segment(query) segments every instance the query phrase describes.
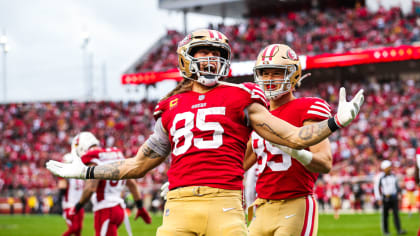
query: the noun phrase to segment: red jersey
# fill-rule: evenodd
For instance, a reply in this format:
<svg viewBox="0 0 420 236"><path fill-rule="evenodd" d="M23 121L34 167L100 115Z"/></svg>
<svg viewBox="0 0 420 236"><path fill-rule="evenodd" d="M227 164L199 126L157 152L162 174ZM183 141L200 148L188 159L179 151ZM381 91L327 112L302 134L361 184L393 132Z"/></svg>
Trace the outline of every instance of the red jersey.
<svg viewBox="0 0 420 236"><path fill-rule="evenodd" d="M121 205L124 209L125 205L121 195L125 185L125 180L100 180L96 191L93 195L91 199L93 206L93 211L95 212L102 209L116 206ZM93 163L98 165L110 163L120 160L124 159L122 152L117 148L97 148L89 151L80 158L84 164L93 164Z"/></svg>
<svg viewBox="0 0 420 236"><path fill-rule="evenodd" d="M416 189L416 185L415 178L413 177L405 177L404 180L404 185L406 190L409 191L415 191Z"/></svg>
<svg viewBox="0 0 420 236"><path fill-rule="evenodd" d="M329 186L329 195L332 197L336 197L341 198L344 194L344 190L342 185L338 183L334 183Z"/></svg>
<svg viewBox="0 0 420 236"><path fill-rule="evenodd" d="M294 159L289 155L267 142L254 131L251 136L252 140L252 147L257 157L259 176L257 182L256 189L258 197L266 199L289 199L313 194L314 184L319 174L312 173L305 168L301 163ZM317 98L297 98L281 106L275 110L271 111L273 115L282 119L297 127L303 126L304 121L308 120L319 121L327 119L331 116L331 108L324 100Z"/></svg>
<svg viewBox="0 0 420 236"><path fill-rule="evenodd" d="M246 83L236 86L220 85L205 93L190 91L174 95L160 102L155 109L155 119L161 117L163 126L168 133L172 152L171 165L167 175L170 183L169 189L185 186L206 186L225 189L238 190L242 189L243 171L243 160L247 142L252 129L247 123L245 110L251 103L259 103L267 107L267 101L263 92L258 86L252 83Z"/></svg>

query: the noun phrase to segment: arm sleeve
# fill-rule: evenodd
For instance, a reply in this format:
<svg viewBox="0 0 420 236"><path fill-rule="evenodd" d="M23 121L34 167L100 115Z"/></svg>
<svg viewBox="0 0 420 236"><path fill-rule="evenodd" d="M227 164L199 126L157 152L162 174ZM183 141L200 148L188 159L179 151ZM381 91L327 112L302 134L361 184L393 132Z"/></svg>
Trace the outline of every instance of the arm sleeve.
<svg viewBox="0 0 420 236"><path fill-rule="evenodd" d="M155 125L154 132L146 141L146 145L161 156L163 157L167 157L171 151L171 146L169 138L167 133L164 128L162 123L161 118L158 118Z"/></svg>

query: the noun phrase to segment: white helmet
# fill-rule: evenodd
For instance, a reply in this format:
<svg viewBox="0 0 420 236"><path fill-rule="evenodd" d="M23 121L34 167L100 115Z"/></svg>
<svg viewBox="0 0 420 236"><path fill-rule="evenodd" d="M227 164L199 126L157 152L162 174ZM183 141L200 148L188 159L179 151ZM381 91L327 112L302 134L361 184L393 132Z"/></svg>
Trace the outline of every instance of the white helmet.
<svg viewBox="0 0 420 236"><path fill-rule="evenodd" d="M73 140L71 145L72 151L72 153L74 153L79 157L83 156L92 146L99 146L100 143L98 139L90 132L80 132L79 134L75 136Z"/></svg>
<svg viewBox="0 0 420 236"><path fill-rule="evenodd" d="M71 163L73 161L74 157L75 154L71 153L67 153L63 156L63 160L61 160L65 163Z"/></svg>

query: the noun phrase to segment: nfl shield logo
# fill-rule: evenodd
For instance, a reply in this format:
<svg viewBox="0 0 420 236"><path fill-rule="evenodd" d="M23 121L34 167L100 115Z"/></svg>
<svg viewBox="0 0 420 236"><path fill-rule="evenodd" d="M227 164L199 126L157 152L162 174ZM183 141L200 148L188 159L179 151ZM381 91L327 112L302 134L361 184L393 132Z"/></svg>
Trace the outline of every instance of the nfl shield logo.
<svg viewBox="0 0 420 236"><path fill-rule="evenodd" d="M200 101L204 100L205 99L205 95L200 95L198 99Z"/></svg>

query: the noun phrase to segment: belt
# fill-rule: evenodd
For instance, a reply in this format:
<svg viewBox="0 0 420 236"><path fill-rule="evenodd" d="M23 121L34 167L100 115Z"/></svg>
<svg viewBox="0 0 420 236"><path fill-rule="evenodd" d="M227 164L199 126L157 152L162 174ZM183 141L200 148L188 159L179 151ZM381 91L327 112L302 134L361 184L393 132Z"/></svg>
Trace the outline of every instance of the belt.
<svg viewBox="0 0 420 236"><path fill-rule="evenodd" d="M247 218L249 223L252 220L254 212L254 206L258 207L268 203L268 204L279 203L283 203L287 201L296 199L298 198L286 199L266 199L258 198L247 208L248 216ZM301 197L297 197L300 198L306 198L309 196L303 196Z"/></svg>
<svg viewBox="0 0 420 236"><path fill-rule="evenodd" d="M169 199L176 199L186 197L193 197L212 196L210 197L222 196L241 197L241 190L229 190L204 186L190 186L186 187L182 187L174 189L168 192L167 197Z"/></svg>

